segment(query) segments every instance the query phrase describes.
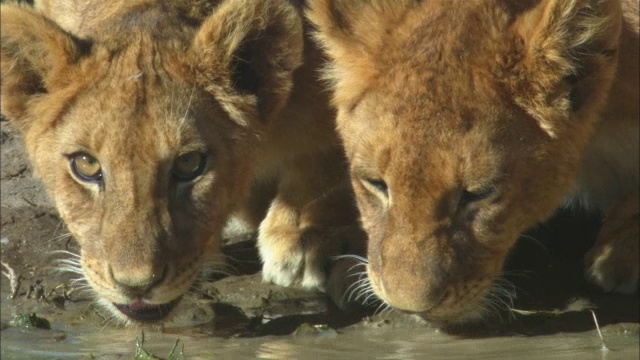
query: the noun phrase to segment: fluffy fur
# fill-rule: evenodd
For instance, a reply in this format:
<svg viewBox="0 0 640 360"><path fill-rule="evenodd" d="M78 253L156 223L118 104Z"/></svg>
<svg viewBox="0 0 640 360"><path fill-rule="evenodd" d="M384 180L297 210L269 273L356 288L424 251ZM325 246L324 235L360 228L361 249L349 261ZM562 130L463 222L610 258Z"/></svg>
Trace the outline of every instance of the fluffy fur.
<svg viewBox="0 0 640 360"><path fill-rule="evenodd" d="M317 39L332 60L325 73L333 88L338 127L350 164L352 181L368 237L368 273L373 291L386 303L398 309L419 313L435 322L463 321L480 315L496 293L504 260L522 232L548 217L565 203L603 212L606 218L595 247L586 255L587 276L606 291L636 292L639 268L638 201L639 178L638 5L634 0L547 0L516 1L494 0L441 1L385 0L312 0L308 16L318 28Z"/></svg>
<svg viewBox="0 0 640 360"><path fill-rule="evenodd" d="M1 14L2 113L23 133L30 158L68 228L80 244L82 272L100 299L125 321L148 322L165 320L167 310L188 290L208 259L220 260L220 233L231 212L260 231L258 245L264 264L264 279L281 284L323 288L327 257L341 249L340 240L361 236L342 150L334 130L333 114L316 78L320 57L305 37L300 9L285 1L54 1L36 2L36 9L3 4ZM72 171L76 154L86 154L98 160L103 178L89 182ZM202 170L195 178L185 180L174 176L182 155L192 153L205 157Z"/></svg>

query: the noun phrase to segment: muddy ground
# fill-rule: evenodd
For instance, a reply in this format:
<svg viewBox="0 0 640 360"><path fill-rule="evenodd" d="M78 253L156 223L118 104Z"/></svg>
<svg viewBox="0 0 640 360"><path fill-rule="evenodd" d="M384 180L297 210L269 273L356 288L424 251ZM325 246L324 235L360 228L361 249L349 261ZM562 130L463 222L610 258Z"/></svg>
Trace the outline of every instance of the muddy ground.
<svg viewBox="0 0 640 360"><path fill-rule="evenodd" d="M506 313L476 324L442 330L463 337L478 338L519 335L540 335L594 330L594 322L588 309L594 309L600 325L614 332L639 334L639 295L603 294L583 281L581 259L598 229L598 217L563 212L547 223L541 225L524 236L510 259L506 273L517 289L516 313ZM78 248L65 229L26 160L21 137L2 120L1 127L1 256L3 273L0 290L4 301L11 298L9 307L3 306L2 329L9 328L8 322L14 315L34 312L55 324L64 324L62 328L93 324L101 328L115 326L104 311L95 306L91 293L77 289L72 281L73 277L56 271L56 262L65 257L58 249L78 253ZM259 262L251 238L229 240L225 248L237 275L203 281L180 306L178 317L164 330L176 333L187 327L215 337L249 337L291 334L295 332L313 332L318 329L391 328L405 325L432 328L430 324L396 312L376 314L377 305L366 307L353 304L348 311L339 310L325 294L308 292L264 284L260 281Z"/></svg>

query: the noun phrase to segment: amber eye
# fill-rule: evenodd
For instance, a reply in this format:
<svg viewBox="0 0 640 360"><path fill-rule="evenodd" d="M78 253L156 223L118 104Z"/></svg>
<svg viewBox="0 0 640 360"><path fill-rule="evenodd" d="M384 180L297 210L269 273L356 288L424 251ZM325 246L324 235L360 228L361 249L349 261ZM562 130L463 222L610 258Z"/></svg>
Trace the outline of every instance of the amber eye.
<svg viewBox="0 0 640 360"><path fill-rule="evenodd" d="M70 163L73 174L82 181L93 182L101 181L103 177L101 166L99 162L93 157L85 153L77 153L70 156Z"/></svg>
<svg viewBox="0 0 640 360"><path fill-rule="evenodd" d="M377 190L378 191L386 195L388 191L388 189L387 185L383 180L373 179L365 179L366 183Z"/></svg>
<svg viewBox="0 0 640 360"><path fill-rule="evenodd" d="M387 185L385 181L381 179L369 178L361 178L361 182L368 191L374 194L382 195L383 198L388 198L389 194L389 190Z"/></svg>
<svg viewBox="0 0 640 360"><path fill-rule="evenodd" d="M206 163L206 155L200 152L192 151L181 155L176 158L173 165L172 173L176 180L184 182L193 180L194 179L203 173Z"/></svg>

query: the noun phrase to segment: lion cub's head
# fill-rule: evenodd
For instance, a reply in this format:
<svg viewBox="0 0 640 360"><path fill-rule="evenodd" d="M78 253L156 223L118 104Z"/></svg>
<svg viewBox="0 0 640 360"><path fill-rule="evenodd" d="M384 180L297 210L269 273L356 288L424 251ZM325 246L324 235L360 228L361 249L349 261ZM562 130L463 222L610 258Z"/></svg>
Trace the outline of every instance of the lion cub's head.
<svg viewBox="0 0 640 360"><path fill-rule="evenodd" d="M334 103L338 109L338 129L344 141L363 222L369 236L368 271L373 291L385 302L398 309L419 313L434 321L461 321L476 317L499 301L507 301L497 283L505 259L521 232L550 215L571 188L585 143L614 75L620 16L617 1L425 1L393 0L361 1L315 0L308 15L319 29L317 37L333 61L325 74L334 85Z"/></svg>
<svg viewBox="0 0 640 360"><path fill-rule="evenodd" d="M302 27L297 11L282 3L269 1L220 1L208 18L199 19L152 2L116 2L83 9L102 13L82 14L95 21L91 27L82 29L83 39L75 37L50 20L28 8L2 5L1 20L2 111L23 133L30 158L67 226L81 245L81 271L100 299L122 320L145 323L163 320L188 290L207 259L220 262L219 232L232 208L248 187L251 166L260 135L288 98L292 74L302 61Z"/></svg>

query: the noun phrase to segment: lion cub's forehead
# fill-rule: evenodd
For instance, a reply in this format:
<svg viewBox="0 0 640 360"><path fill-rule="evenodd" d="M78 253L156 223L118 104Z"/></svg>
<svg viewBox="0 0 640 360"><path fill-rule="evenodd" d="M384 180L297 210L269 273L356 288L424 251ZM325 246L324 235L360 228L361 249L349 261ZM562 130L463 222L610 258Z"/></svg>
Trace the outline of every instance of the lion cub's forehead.
<svg viewBox="0 0 640 360"><path fill-rule="evenodd" d="M386 91L371 91L361 101L340 123L347 153L354 166L383 172L394 171L403 168L409 171L420 167L419 173L432 174L448 169L453 174L461 174L471 167L483 167L486 162L497 160L496 150L505 139L505 135L501 130L500 121L505 115L493 106L482 101L482 96L477 99L483 106L478 108L472 104L459 103L449 98L433 99L433 91L413 92L409 89L398 88L396 92L390 91L391 87L386 87Z"/></svg>
<svg viewBox="0 0 640 360"><path fill-rule="evenodd" d="M441 57L437 58L445 63L452 61L459 63L472 63L488 55L494 55L498 49L503 51L510 48L503 43L515 34L514 22L516 8L525 7L524 2L520 5L507 1L496 0L498 1L466 1L450 2L446 1L434 2L440 6L430 3L425 5L425 9L416 13L414 22L408 22L405 27L406 41L402 46L417 47L424 51L433 46L439 52ZM491 60L496 60L492 56Z"/></svg>
<svg viewBox="0 0 640 360"><path fill-rule="evenodd" d="M407 13L396 27L381 34L379 42L384 45L371 49L372 80L358 93L366 95L370 91L380 91L388 98L399 103L406 102L409 96L414 103L424 102L418 106L424 109L430 107L483 107L482 102L491 101L505 66L503 58L519 58L522 50L518 35L512 27L513 16L503 2L462 1L457 2L423 2L422 9Z"/></svg>
<svg viewBox="0 0 640 360"><path fill-rule="evenodd" d="M426 143L448 143L468 139L493 137L500 120L507 115L500 108L506 101L499 96L498 91L487 84L467 78L460 84L452 84L435 73L423 72L410 79L392 75L378 88L369 90L362 98L358 105L350 112L341 114L340 127L351 128L350 132L362 137L369 135L381 138L373 139L371 143L382 143L396 136L406 142L421 140Z"/></svg>
<svg viewBox="0 0 640 360"><path fill-rule="evenodd" d="M203 101L201 92L196 87L176 78L162 67L162 59L159 55L145 63L141 62L140 57L131 55L144 55L139 53L125 51L112 58L110 62L95 67L93 74L88 74L90 85L78 94L62 121L62 125L68 124L73 133L69 136L77 145L97 153L130 151L134 148L157 152L154 156L164 155L168 156L186 142L197 140L193 114Z"/></svg>

